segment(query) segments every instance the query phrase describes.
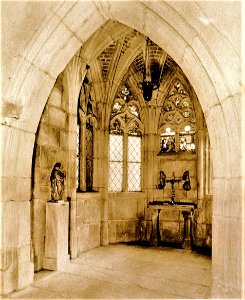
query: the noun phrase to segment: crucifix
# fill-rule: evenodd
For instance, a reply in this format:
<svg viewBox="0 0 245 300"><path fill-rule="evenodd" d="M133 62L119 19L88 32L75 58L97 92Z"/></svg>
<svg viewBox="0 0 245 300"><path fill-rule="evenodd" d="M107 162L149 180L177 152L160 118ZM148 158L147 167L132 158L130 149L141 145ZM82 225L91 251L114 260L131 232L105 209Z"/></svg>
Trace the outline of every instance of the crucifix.
<svg viewBox="0 0 245 300"><path fill-rule="evenodd" d="M171 185L171 202L170 202L173 206L175 203L175 185L176 181L178 183L182 181L183 180L185 180L183 187L184 190L189 191L191 188L190 184L189 171L185 171L183 174L182 178L176 178L175 176L175 172L173 172L172 177L171 179L167 179L165 173L162 171L160 171L160 182L157 187L159 189L164 189L166 183L170 183Z"/></svg>
<svg viewBox="0 0 245 300"><path fill-rule="evenodd" d="M174 204L175 203L174 199L175 201L175 190L174 186L176 182L178 183L182 181L182 178L176 179L175 176L175 172L173 172L172 177L171 179L166 179L167 184L168 182L171 183L171 187L172 191L171 196L171 204Z"/></svg>

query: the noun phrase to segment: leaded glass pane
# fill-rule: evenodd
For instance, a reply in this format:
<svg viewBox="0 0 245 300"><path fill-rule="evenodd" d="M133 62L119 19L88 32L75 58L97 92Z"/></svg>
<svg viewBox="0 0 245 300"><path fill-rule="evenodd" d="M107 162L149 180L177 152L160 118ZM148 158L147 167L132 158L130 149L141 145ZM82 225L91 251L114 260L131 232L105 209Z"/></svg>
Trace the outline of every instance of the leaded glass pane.
<svg viewBox="0 0 245 300"><path fill-rule="evenodd" d="M128 191L141 191L141 164L139 163L130 163L129 161L128 166Z"/></svg>
<svg viewBox="0 0 245 300"><path fill-rule="evenodd" d="M195 151L195 136L194 132L181 132L180 135L180 142L179 147L181 151Z"/></svg>
<svg viewBox="0 0 245 300"><path fill-rule="evenodd" d="M77 125L77 149L76 166L76 189L78 190L80 187L80 127L81 126Z"/></svg>
<svg viewBox="0 0 245 300"><path fill-rule="evenodd" d="M137 136L128 136L128 161L131 162L140 162L141 160L141 137Z"/></svg>
<svg viewBox="0 0 245 300"><path fill-rule="evenodd" d="M86 189L87 191L91 191L93 187L93 126L88 124L87 124L86 129Z"/></svg>
<svg viewBox="0 0 245 300"><path fill-rule="evenodd" d="M112 109L112 116L117 114L120 113L121 113L122 109L122 105L118 102L115 102Z"/></svg>
<svg viewBox="0 0 245 300"><path fill-rule="evenodd" d="M130 105L128 106L131 113L137 117L139 117L139 110L137 106L133 105Z"/></svg>
<svg viewBox="0 0 245 300"><path fill-rule="evenodd" d="M131 125L130 130L129 128L128 134L132 136L132 135L135 136L140 136L141 134L140 130L139 125L137 122L133 122Z"/></svg>
<svg viewBox="0 0 245 300"><path fill-rule="evenodd" d="M88 191L92 191L93 187L93 159L86 159L86 190Z"/></svg>
<svg viewBox="0 0 245 300"><path fill-rule="evenodd" d="M122 191L122 187L123 171L123 163L121 162L110 162L109 167L109 190L112 191Z"/></svg>
<svg viewBox="0 0 245 300"><path fill-rule="evenodd" d="M86 157L92 158L93 156L93 128L90 124L89 127L87 124L86 129Z"/></svg>
<svg viewBox="0 0 245 300"><path fill-rule="evenodd" d="M123 136L119 135L110 134L110 140L109 153L110 161L122 161L123 159Z"/></svg>
<svg viewBox="0 0 245 300"><path fill-rule="evenodd" d="M172 132L162 133L161 136L161 153L167 152L171 152L175 151L175 132L170 131Z"/></svg>

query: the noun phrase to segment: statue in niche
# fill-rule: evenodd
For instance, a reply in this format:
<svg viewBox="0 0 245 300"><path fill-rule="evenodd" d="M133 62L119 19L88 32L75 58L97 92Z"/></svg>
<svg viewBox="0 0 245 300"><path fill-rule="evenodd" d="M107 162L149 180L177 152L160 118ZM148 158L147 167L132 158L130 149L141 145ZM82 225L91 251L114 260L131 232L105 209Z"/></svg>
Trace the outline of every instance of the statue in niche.
<svg viewBox="0 0 245 300"><path fill-rule="evenodd" d="M185 181L183 185L183 189L186 191L189 191L191 188L190 182L189 171L186 171L183 173L182 180L186 180Z"/></svg>
<svg viewBox="0 0 245 300"><path fill-rule="evenodd" d="M165 187L166 183L166 176L164 172L162 171L160 171L160 182L157 187L159 189L163 189Z"/></svg>
<svg viewBox="0 0 245 300"><path fill-rule="evenodd" d="M63 200L64 188L64 183L66 175L65 175L64 171L62 171L60 162L59 162L55 164L51 173L50 179L51 187L51 201L49 202L58 202L59 200Z"/></svg>

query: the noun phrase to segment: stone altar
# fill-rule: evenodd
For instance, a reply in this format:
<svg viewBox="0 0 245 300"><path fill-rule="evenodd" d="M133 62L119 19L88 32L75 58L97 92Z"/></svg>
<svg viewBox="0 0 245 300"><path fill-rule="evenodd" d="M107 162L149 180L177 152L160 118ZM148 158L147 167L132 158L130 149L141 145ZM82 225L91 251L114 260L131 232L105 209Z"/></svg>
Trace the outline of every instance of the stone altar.
<svg viewBox="0 0 245 300"><path fill-rule="evenodd" d="M45 249L45 253L44 268L50 270L62 270L64 266L70 259L68 252L68 231L69 209L69 202L60 201L56 202L46 202L46 228Z"/></svg>
<svg viewBox="0 0 245 300"><path fill-rule="evenodd" d="M168 201L157 201L155 202L149 202L148 204L148 208L151 208L157 211L154 215L153 213L152 222L152 238L151 242L153 246L158 246L160 242L159 223L159 219L160 211L163 210L173 210L182 211L182 214L184 218L184 236L182 244L183 249L191 249L192 247L192 225L194 209L196 208L196 204L194 203L175 202L174 206L173 204L172 204Z"/></svg>

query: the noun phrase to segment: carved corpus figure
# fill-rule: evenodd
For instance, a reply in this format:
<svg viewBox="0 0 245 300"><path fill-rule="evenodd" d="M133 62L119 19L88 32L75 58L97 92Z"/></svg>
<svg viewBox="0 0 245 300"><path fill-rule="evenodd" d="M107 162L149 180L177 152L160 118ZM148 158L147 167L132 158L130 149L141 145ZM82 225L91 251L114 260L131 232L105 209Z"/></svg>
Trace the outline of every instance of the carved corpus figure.
<svg viewBox="0 0 245 300"><path fill-rule="evenodd" d="M61 169L61 162L60 164L59 162L55 164L51 173L50 179L51 187L51 202L58 202L58 200L62 200L64 192L64 186L65 174Z"/></svg>

